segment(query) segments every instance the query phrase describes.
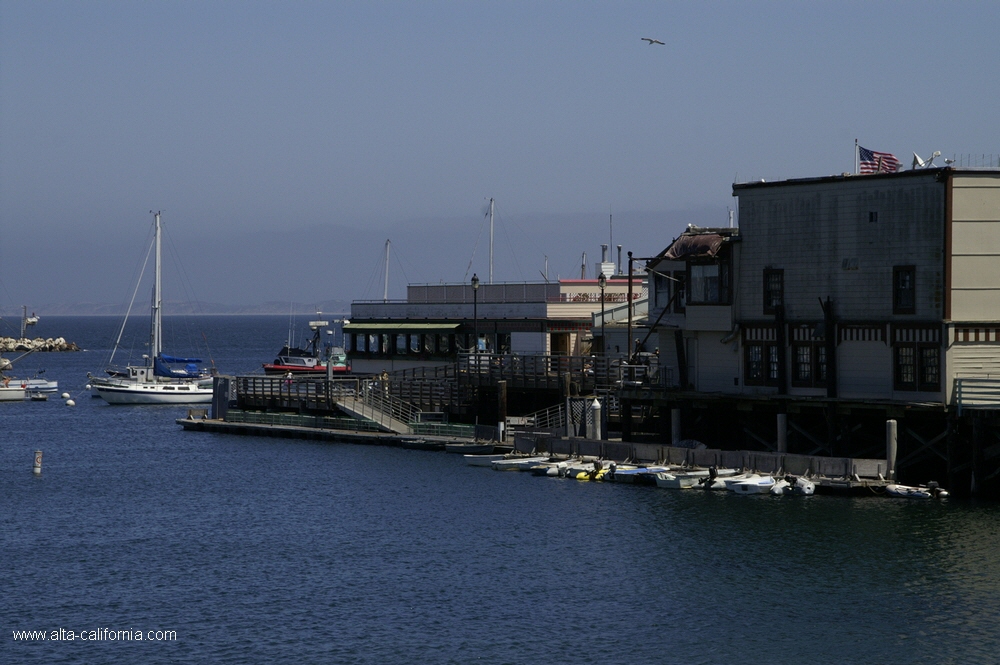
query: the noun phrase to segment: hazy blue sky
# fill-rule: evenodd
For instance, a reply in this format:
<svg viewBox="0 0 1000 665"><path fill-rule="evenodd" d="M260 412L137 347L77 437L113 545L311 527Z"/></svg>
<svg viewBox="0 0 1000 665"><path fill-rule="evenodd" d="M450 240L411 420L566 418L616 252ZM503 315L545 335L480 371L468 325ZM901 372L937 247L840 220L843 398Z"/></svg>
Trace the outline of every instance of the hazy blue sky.
<svg viewBox="0 0 1000 665"><path fill-rule="evenodd" d="M614 212L614 240L642 257L662 250L687 224L726 225L733 181L821 176L853 170L853 144L895 153L908 167L913 153L998 154L1000 2L266 2L80 2L0 1L0 309L70 302L122 302L152 223L149 211L159 209L194 298L225 303L381 298L384 242L391 239L390 297L403 297L405 282L458 282L489 271L484 213L489 196L497 199L496 281L540 280L547 256L549 277L578 276L583 251L591 268L610 234L609 211ZM179 299L177 270L168 262L165 297ZM640 37L656 37L667 44L648 46Z"/></svg>

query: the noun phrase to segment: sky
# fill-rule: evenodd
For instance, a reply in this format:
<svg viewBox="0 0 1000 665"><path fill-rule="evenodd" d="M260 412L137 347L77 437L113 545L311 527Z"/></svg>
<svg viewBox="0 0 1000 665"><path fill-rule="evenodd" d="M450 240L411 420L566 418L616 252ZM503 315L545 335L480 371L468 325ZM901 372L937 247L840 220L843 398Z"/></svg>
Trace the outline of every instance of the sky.
<svg viewBox="0 0 1000 665"><path fill-rule="evenodd" d="M435 2L72 1L0 0L0 313L71 303L123 303L131 296L156 209L162 212L165 239L164 298L229 304L382 299L389 240L389 298L405 298L405 284L490 280L488 200L494 198L494 282L580 277L586 254L586 276L593 277L603 242L641 257L659 253L688 225L728 226L733 182L814 177L853 171L855 138L866 148L894 153L907 168L913 155L998 155L1000 84L996 38L999 2L625 2Z"/></svg>

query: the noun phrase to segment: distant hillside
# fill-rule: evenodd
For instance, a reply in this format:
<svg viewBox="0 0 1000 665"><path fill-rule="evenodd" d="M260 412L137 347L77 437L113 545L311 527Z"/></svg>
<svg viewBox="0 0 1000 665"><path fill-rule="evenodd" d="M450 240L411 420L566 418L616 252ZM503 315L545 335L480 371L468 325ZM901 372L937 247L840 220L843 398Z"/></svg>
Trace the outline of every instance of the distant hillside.
<svg viewBox="0 0 1000 665"><path fill-rule="evenodd" d="M166 315L207 315L218 314L241 315L308 315L320 312L331 315L347 315L350 311L350 301L328 301L313 303L268 302L255 305L236 306L203 302L193 303L164 301L162 312ZM121 316L124 312L124 306L104 303L52 303L29 308L30 311L40 316ZM140 306L138 302L133 308L132 316L148 315L148 304L144 303ZM20 319L21 311L5 311L0 314L5 319Z"/></svg>

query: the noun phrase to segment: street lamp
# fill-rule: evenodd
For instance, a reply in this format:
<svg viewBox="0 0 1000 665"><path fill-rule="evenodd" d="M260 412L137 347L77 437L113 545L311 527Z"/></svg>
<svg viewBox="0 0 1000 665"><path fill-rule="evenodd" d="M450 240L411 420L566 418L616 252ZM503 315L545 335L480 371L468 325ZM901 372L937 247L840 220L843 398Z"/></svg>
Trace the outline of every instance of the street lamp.
<svg viewBox="0 0 1000 665"><path fill-rule="evenodd" d="M475 352L478 354L479 350L477 303L478 297L477 297L480 280L475 272L471 280L474 298L474 336Z"/></svg>
<svg viewBox="0 0 1000 665"><path fill-rule="evenodd" d="M602 356L606 354L607 345L605 337L605 290L607 282L607 278L603 272L598 276L598 283L601 293L601 324Z"/></svg>

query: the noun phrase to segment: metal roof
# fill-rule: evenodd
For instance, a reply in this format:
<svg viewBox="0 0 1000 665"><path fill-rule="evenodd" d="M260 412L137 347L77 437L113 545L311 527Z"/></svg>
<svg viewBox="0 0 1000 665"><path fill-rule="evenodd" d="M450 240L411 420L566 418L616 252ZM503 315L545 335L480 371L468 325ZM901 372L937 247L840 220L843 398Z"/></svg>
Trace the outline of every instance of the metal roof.
<svg viewBox="0 0 1000 665"><path fill-rule="evenodd" d="M344 331L409 331L420 330L424 331L439 330L452 330L457 328L462 324L456 323L364 323L352 322L344 325Z"/></svg>

